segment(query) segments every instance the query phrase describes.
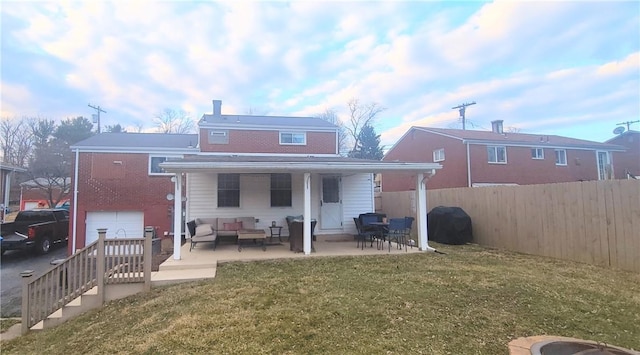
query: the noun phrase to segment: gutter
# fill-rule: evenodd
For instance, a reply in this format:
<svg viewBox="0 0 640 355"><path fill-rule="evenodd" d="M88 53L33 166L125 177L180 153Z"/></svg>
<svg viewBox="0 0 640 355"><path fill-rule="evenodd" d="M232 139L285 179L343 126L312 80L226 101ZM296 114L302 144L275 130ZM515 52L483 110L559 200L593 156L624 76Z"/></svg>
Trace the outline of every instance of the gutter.
<svg viewBox="0 0 640 355"><path fill-rule="evenodd" d="M471 179L470 162L470 158L469 141L465 142L466 146L466 150L467 166L467 173L468 183L468 187L470 187L472 186Z"/></svg>
<svg viewBox="0 0 640 355"><path fill-rule="evenodd" d="M78 208L77 204L78 198L78 186L79 164L79 149L75 149L75 154L74 180L73 208L73 215L72 238L72 254L74 254L76 250L77 228L77 212Z"/></svg>

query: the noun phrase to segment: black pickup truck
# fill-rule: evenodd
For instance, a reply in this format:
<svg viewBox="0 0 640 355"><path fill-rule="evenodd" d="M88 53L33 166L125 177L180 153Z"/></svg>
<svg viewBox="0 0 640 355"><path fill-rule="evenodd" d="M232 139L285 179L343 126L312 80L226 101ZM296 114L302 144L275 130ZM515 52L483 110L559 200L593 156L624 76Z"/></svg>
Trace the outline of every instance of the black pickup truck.
<svg viewBox="0 0 640 355"><path fill-rule="evenodd" d="M54 243L67 242L69 231L69 212L64 209L37 209L33 210L20 211L13 222L4 223L0 225L0 235L2 238L0 242L0 246L2 253L7 250L31 249L40 254L45 254L49 252Z"/></svg>

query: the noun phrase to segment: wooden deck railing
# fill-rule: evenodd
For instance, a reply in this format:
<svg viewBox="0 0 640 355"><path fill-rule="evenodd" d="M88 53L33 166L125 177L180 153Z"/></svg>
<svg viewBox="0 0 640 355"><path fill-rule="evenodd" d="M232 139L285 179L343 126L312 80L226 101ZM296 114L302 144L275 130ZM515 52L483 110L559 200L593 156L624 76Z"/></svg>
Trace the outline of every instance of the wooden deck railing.
<svg viewBox="0 0 640 355"><path fill-rule="evenodd" d="M104 285L132 283L144 283L145 292L151 289L152 233L147 231L144 238L106 239L106 229L98 229L99 236L98 240L72 255L37 278L32 278L33 271L23 271L22 312L22 332L25 333L33 326L94 287L97 287L97 293L100 303L104 303Z"/></svg>

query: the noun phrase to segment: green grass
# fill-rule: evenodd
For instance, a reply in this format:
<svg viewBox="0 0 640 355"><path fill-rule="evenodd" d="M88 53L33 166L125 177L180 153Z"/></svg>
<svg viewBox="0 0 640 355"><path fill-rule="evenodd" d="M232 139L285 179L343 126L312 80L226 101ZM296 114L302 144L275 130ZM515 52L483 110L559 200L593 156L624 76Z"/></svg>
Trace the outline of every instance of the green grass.
<svg viewBox="0 0 640 355"><path fill-rule="evenodd" d="M2 344L2 354L45 353L49 354L84 353L133 353L146 354L171 353L320 354L508 354L507 343L518 337L548 334L593 340L640 350L640 275L587 265L468 246L460 247L438 246L447 256L431 253L333 258L321 258L224 264L219 266L216 280L154 289L148 293L109 303L101 310L88 313L62 325L40 333L32 332L26 336Z"/></svg>

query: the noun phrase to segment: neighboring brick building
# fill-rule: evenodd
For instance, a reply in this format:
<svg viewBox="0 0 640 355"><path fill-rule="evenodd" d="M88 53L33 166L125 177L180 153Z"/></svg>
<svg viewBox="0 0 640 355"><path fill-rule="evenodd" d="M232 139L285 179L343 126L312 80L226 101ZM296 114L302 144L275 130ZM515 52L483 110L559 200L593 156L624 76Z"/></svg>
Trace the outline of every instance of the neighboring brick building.
<svg viewBox="0 0 640 355"><path fill-rule="evenodd" d="M625 150L621 146L551 135L524 134L503 132L502 121L492 121L493 131L483 131L416 127L412 127L386 154L382 161L432 162L442 164L442 169L426 183L429 189L497 185L521 185L605 179L613 178L611 161L612 153L619 153ZM413 189L416 183L412 177L393 173L382 173L382 191L404 191Z"/></svg>
<svg viewBox="0 0 640 355"><path fill-rule="evenodd" d="M613 153L613 168L616 179L640 178L640 131L630 130L620 134L615 137L608 140L604 143L619 145L625 147L626 151Z"/></svg>

